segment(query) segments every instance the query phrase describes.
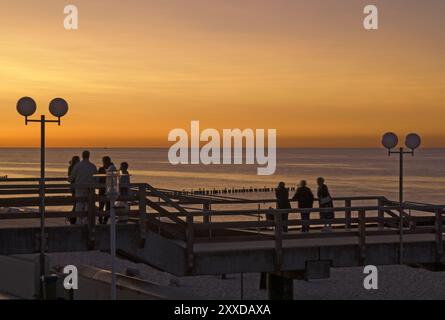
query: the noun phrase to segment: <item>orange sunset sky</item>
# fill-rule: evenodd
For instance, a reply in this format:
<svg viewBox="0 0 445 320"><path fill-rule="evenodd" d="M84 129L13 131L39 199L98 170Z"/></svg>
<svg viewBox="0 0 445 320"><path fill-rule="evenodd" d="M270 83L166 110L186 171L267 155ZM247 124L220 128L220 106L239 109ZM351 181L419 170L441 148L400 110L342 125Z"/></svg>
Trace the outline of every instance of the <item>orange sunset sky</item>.
<svg viewBox="0 0 445 320"><path fill-rule="evenodd" d="M381 133L392 130L402 134L417 130L422 136L426 147L445 147L445 1L439 0L336 0L126 0L79 0L68 2L57 0L0 0L0 103L2 114L0 130L0 147L38 146L38 125L26 126L15 110L16 101L23 96L31 96L38 102L38 112L48 113L48 102L55 97L64 97L70 104L70 111L60 128L55 125L48 126L48 145L54 147L69 146L144 146L151 147L168 146L167 135L173 128L189 128L191 120L200 120L202 128L276 128L278 132L278 146L285 147L378 147ZM367 32L362 26L363 9L366 4L376 4L380 12L380 30ZM63 28L63 7L72 3L79 8L79 31L68 31Z"/></svg>

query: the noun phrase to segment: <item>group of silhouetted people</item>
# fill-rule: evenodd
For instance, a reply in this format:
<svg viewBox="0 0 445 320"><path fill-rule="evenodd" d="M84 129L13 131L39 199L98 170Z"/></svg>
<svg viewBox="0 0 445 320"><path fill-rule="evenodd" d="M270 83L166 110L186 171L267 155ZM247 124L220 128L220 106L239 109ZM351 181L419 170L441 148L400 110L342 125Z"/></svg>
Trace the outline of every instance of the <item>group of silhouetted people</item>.
<svg viewBox="0 0 445 320"><path fill-rule="evenodd" d="M99 189L99 196L103 199L106 195L106 188L102 187L106 182L106 178L105 175L110 171L117 171L116 167L109 156L102 157L102 166L98 169L90 160L90 152L85 150L82 154L82 161L79 156L74 156L69 163L68 174L68 180L74 187L72 190L72 194L77 198L84 198L88 197L89 189L83 186L95 183L99 183L101 186ZM130 178L128 170L129 166L127 162L122 162L119 169L122 175L120 177L120 196L127 196L129 193ZM76 201L73 208L73 211L78 212L83 212L88 211L88 202ZM110 201L99 201L99 211L104 211L109 212L110 208ZM107 224L109 219L109 215L99 217L99 224ZM85 221L79 221L74 217L69 219L71 224L81 223L85 223ZM95 177L96 174L104 176Z"/></svg>
<svg viewBox="0 0 445 320"><path fill-rule="evenodd" d="M277 209L291 209L291 201L298 201L298 208L301 209L302 228L302 232L308 232L310 228L310 209L313 208L315 200L314 194L308 186L306 181L302 180L299 185L294 196L290 200L289 193L289 189L286 187L284 182L280 182L276 190ZM317 180L318 189L317 192L317 196L319 204L319 208L334 208L333 200L329 192L329 190L325 182L324 178L320 177ZM334 211L327 210L320 212L320 219L327 221L335 218ZM323 231L332 231L331 224L329 222L324 225ZM283 221L288 222L288 214L286 213L282 215ZM282 229L286 232L289 230L287 225Z"/></svg>

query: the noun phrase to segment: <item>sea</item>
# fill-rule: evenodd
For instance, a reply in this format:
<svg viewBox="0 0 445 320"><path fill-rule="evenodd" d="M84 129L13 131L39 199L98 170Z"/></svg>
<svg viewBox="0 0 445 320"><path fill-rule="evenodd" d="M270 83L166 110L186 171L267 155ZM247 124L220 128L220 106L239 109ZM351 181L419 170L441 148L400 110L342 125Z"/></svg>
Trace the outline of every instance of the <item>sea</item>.
<svg viewBox="0 0 445 320"><path fill-rule="evenodd" d="M384 149L277 149L277 168L275 174L270 176L257 176L257 165L172 165L168 160L168 149L157 148L90 148L92 162L99 166L103 156L110 156L117 167L122 161L129 162L132 182L147 182L155 187L185 191L204 189L259 188L272 188L282 181L289 187L295 187L301 179L307 180L309 187L316 190L316 177L324 177L333 197L348 196L384 196L397 201L399 184L399 155L388 156L388 152ZM445 204L445 149L420 149L413 155L404 155L404 200L436 204ZM0 176L6 175L10 178L25 178L38 177L40 168L40 149L28 148L2 148L0 152ZM66 177L68 164L73 155L81 155L83 149L69 148L51 148L46 150L46 176L51 177ZM260 198L271 198L273 194L260 194L253 196ZM247 197L241 193L239 197Z"/></svg>

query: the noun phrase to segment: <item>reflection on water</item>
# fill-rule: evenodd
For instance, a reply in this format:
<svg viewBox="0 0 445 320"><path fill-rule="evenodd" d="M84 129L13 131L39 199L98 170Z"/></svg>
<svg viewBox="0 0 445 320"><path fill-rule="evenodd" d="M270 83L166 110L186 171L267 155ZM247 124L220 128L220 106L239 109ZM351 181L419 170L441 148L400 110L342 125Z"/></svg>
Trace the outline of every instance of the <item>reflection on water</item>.
<svg viewBox="0 0 445 320"><path fill-rule="evenodd" d="M382 195L392 198L397 198L398 178L398 157L388 157L384 149L278 149L277 154L277 170L275 176L256 176L256 165L229 165L213 166L193 165L173 166L168 163L167 156L168 149L91 149L93 161L99 166L101 156L109 155L117 165L122 161L129 161L133 182L148 182L157 187L185 190L202 188L213 189L274 186L280 181L284 181L290 186L302 179L308 180L311 187L315 189L315 179L319 176L325 177L333 194L337 196L372 195ZM445 170L445 149L422 149L414 157L406 156L406 178L405 187L407 200L438 203L445 203L444 194ZM39 149L0 149L0 175L6 174L10 177L37 177L39 173ZM82 149L48 149L47 154L47 177L58 177L66 175L68 162L73 155L80 155ZM272 197L264 194L260 197Z"/></svg>

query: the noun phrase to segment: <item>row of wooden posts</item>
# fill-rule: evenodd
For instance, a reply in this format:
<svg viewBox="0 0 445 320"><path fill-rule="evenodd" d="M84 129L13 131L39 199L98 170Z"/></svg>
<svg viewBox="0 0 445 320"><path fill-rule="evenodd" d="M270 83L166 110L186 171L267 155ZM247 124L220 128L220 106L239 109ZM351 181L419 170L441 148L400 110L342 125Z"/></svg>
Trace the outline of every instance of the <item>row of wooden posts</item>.
<svg viewBox="0 0 445 320"><path fill-rule="evenodd" d="M240 188L236 188L232 187L234 188L214 189L209 189L201 188L197 190L193 190L189 191L184 190L181 192L185 194L200 195L217 195L232 194L255 193L266 193L275 192L276 188L274 187L252 188L254 187L246 188L247 187ZM296 191L296 187L292 187L288 189L290 190L288 191Z"/></svg>
<svg viewBox="0 0 445 320"><path fill-rule="evenodd" d="M176 232L180 239L185 240L189 267L193 268L194 245L198 242L216 241L211 238L195 237L198 230L208 232L210 236L213 231L220 229L257 229L270 227L274 228L273 238L275 242L277 269L281 267L283 247L283 240L293 238L306 237L302 234L292 235L284 232L282 227L286 224L282 219L282 213L301 213L303 209L277 210L260 209L240 210L212 210L211 199L203 203L200 198L188 197L188 203L202 204L204 208L193 210L185 209L180 203L185 196L180 192L176 194L167 194L147 184L132 184L132 188L136 193L128 201L132 200L139 210L130 211L129 215L134 218L138 218L142 239L144 238L147 223L156 225L160 230L164 229L169 232ZM389 201L383 197L347 197L334 199L336 202L343 201L344 206L326 209L315 208L310 210L313 214L329 210L344 213L344 217L331 220L311 219L312 225L321 225L327 223L342 225L347 229L355 228L358 232L360 255L360 259L364 261L366 257L366 236L372 234L398 234L400 238L401 260L403 256L403 239L404 233L432 233L436 234L437 254L440 258L443 254L443 247L442 238L443 224L442 215L445 207L418 205L402 205ZM88 198L89 208L88 213L56 212L48 213L47 217L66 216L88 216L88 238L94 248L96 217L102 213L96 211L96 202L101 200L95 193L97 186L92 187ZM70 205L74 199L68 196L48 196L47 205ZM405 230L409 223L423 220L430 222L432 226L415 230ZM255 215L264 216L268 214L273 214L274 220L252 221L251 219L243 221L239 218ZM31 203L39 198L19 198L13 197L0 201L7 203ZM352 201L377 199L377 206L352 206ZM410 209L430 213L429 217L410 217L404 212ZM231 197L223 201L220 196L215 198L219 203L235 205L243 204L242 200L235 201ZM220 222L211 222L210 216L218 216L233 217L232 221ZM298 226L302 224L301 219L291 219L287 222L287 226ZM250 233L249 237L244 236L244 240L255 240L265 235ZM378 231L367 230L367 225L371 223L375 224L379 227ZM323 234L322 237L332 237L345 236L336 232L331 234ZM16 191L20 194L19 186L10 186L4 190ZM179 228L171 228L172 224L161 222L163 216ZM236 241L237 239L220 237L219 241ZM8 217L12 219L19 216L12 215L2 215L1 220ZM367 216L367 212L378 212L377 216L373 217ZM398 224L398 229L384 227ZM353 212L357 212L357 218L351 216ZM29 217L36 217L36 214L30 214ZM252 203L250 199L245 203ZM152 199L157 197L158 201Z"/></svg>

